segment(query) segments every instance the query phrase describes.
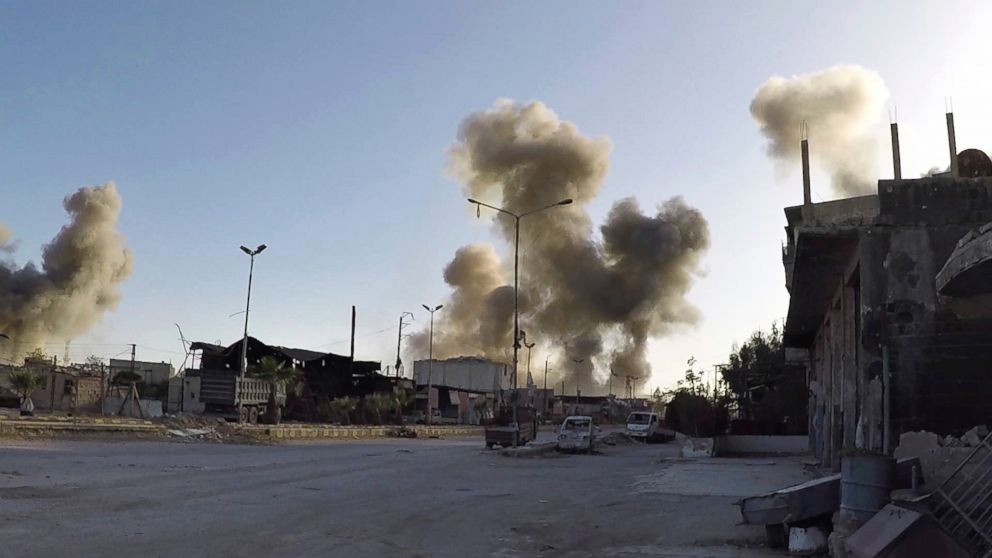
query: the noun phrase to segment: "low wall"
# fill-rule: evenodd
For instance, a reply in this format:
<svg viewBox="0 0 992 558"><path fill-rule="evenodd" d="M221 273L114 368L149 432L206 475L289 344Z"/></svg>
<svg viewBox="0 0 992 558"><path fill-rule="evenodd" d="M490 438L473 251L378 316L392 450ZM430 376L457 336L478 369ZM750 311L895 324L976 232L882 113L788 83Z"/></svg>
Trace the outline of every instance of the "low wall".
<svg viewBox="0 0 992 558"><path fill-rule="evenodd" d="M715 453L720 456L729 455L755 455L766 454L770 455L793 454L803 454L808 452L808 436L773 436L751 435L723 435L715 438Z"/></svg>
<svg viewBox="0 0 992 558"><path fill-rule="evenodd" d="M238 428L245 434L256 438L274 440L313 439L365 439L395 437L395 433L401 427L395 426L360 426L316 425L283 425L277 426L255 425L242 425ZM416 438L445 437L460 437L483 436L484 428L477 426L435 426L416 425L404 427L416 433Z"/></svg>
<svg viewBox="0 0 992 558"><path fill-rule="evenodd" d="M163 426L146 420L135 420L112 418L83 418L61 417L19 417L0 420L0 435L63 433L122 432L137 432L162 434L166 431Z"/></svg>

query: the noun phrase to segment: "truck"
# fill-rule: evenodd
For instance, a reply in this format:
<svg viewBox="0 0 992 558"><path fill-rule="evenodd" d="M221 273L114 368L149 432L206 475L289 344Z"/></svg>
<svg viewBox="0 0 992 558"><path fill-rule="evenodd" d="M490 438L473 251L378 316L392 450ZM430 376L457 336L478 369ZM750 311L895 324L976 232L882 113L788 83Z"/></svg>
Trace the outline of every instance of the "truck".
<svg viewBox="0 0 992 558"><path fill-rule="evenodd" d="M497 445L504 447L522 446L536 438L537 434L537 414L533 408L520 406L514 410L511 405L501 405L492 421L485 426L485 446L490 449Z"/></svg>
<svg viewBox="0 0 992 558"><path fill-rule="evenodd" d="M235 370L202 369L197 371L200 381L200 398L205 407L204 413L243 423L256 424L260 416L265 417L270 403L271 386L269 382L255 378L243 377ZM280 418L286 401L285 389L280 384L276 394L276 412Z"/></svg>

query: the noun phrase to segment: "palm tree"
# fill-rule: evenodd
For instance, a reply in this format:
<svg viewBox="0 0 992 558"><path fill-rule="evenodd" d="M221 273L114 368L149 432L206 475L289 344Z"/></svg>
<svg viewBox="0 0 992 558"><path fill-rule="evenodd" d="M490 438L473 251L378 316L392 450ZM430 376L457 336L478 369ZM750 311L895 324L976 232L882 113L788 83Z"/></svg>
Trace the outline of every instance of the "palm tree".
<svg viewBox="0 0 992 558"><path fill-rule="evenodd" d="M45 377L40 374L36 374L28 370L18 370L10 373L8 377L10 383L14 389L21 397L21 410L22 414L33 414L34 406L31 398L31 394L45 385L46 381Z"/></svg>
<svg viewBox="0 0 992 558"><path fill-rule="evenodd" d="M351 423L350 415L357 407L357 400L356 400L346 396L345 397L337 398L331 401L332 408L342 423L350 425Z"/></svg>
<svg viewBox="0 0 992 558"><path fill-rule="evenodd" d="M302 374L300 370L285 365L285 363L271 356L265 356L260 360L258 365L252 369L252 377L267 381L270 386L268 409L269 419L272 424L279 424L281 420L281 411L278 406L277 393L281 386L286 391L298 381Z"/></svg>
<svg viewBox="0 0 992 558"><path fill-rule="evenodd" d="M483 424L488 420L487 413L489 406L489 400L484 397L480 397L476 399L474 405L474 409L477 416L479 420L479 424Z"/></svg>
<svg viewBox="0 0 992 558"><path fill-rule="evenodd" d="M381 414L383 410L387 410L390 404L388 395L377 393L373 393L364 398L366 409L374 413L377 424L382 424L382 418Z"/></svg>

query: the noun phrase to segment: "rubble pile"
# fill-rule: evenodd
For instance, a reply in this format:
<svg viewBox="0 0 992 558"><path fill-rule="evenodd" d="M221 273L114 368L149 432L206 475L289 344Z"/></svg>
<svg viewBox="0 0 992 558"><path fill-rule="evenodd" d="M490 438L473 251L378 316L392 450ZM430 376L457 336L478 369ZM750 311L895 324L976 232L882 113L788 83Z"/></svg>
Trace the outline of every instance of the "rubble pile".
<svg viewBox="0 0 992 558"><path fill-rule="evenodd" d="M243 437L235 428L222 418L197 416L184 414L165 417L165 423L169 438L182 442L195 442L199 441L222 442L240 441Z"/></svg>
<svg viewBox="0 0 992 558"><path fill-rule="evenodd" d="M630 436L623 432L612 432L602 437L597 439L597 442L608 446L627 445L635 444L635 442Z"/></svg>

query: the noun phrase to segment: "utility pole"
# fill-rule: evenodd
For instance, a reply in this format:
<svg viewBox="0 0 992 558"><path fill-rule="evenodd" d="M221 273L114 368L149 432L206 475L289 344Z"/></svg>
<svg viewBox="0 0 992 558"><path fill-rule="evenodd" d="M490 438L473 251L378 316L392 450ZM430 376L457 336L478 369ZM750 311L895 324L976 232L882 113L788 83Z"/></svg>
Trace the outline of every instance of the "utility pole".
<svg viewBox="0 0 992 558"><path fill-rule="evenodd" d="M131 344L131 352L130 367L130 371L132 378L135 374L135 366L136 348L136 344Z"/></svg>
<svg viewBox="0 0 992 558"><path fill-rule="evenodd" d="M547 384L548 370L548 362L550 357L548 356L546 359L544 375L544 389L542 397L543 405L543 409L542 413L546 413L548 405L548 397L547 392L548 388Z"/></svg>
<svg viewBox="0 0 992 558"><path fill-rule="evenodd" d="M350 353L349 372L349 381L352 381L354 373L355 338L356 316L356 307L352 304L351 319Z"/></svg>
<svg viewBox="0 0 992 558"><path fill-rule="evenodd" d="M404 322L404 318L409 316L412 321L415 318L411 312L403 312L399 318L399 323L397 345L397 353L395 366L396 368L396 377L400 377L400 370L402 366L401 353L401 344L403 333L403 329L406 324Z"/></svg>

